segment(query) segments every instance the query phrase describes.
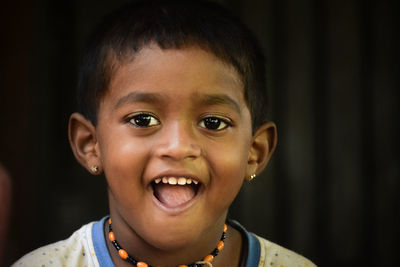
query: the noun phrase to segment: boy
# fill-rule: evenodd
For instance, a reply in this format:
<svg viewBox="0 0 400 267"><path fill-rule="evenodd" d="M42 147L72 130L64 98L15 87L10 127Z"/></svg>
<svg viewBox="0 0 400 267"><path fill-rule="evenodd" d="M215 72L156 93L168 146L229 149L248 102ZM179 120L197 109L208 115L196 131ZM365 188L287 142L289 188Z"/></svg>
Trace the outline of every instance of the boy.
<svg viewBox="0 0 400 267"><path fill-rule="evenodd" d="M200 2L147 2L126 6L104 20L95 33L83 61L78 92L80 113L72 113L69 124L69 140L75 156L82 166L95 175L104 173L108 186L110 216L84 226L68 239L39 249L21 259L15 266L215 266L314 266L311 262L292 252L248 232L236 222L230 220L225 225L228 208L238 193L244 180L250 180L266 166L276 146L276 126L265 119L265 70L261 51L251 33L232 16L215 4Z"/></svg>

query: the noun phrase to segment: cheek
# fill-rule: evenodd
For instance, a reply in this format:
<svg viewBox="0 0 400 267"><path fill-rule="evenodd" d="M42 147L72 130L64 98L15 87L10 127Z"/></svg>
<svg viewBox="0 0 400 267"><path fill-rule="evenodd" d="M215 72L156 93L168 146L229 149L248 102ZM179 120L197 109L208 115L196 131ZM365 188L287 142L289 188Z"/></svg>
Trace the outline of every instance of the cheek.
<svg viewBox="0 0 400 267"><path fill-rule="evenodd" d="M108 187L110 204L115 208L121 211L133 211L135 208L144 206L143 201L146 195L146 191L143 186L142 174L145 163L146 155L142 148L137 148L137 145L130 142L125 142L121 139L113 141L113 146L104 146L103 153L104 175L105 175Z"/></svg>
<svg viewBox="0 0 400 267"><path fill-rule="evenodd" d="M238 191L242 185L246 171L246 159L240 155L230 155L219 161L218 169L216 174L218 178L215 180L220 188L221 192L228 191Z"/></svg>
<svg viewBox="0 0 400 267"><path fill-rule="evenodd" d="M207 153L213 168L218 174L218 176L223 176L225 181L227 174L233 179L234 176L237 179L242 179L246 169L250 147L249 137L240 135L229 139L225 142L217 143L210 145Z"/></svg>
<svg viewBox="0 0 400 267"><path fill-rule="evenodd" d="M218 203L220 209L227 209L230 205L240 190L245 176L247 165L248 146L243 144L241 146L236 143L236 145L232 144L231 146L222 148L216 149L212 156L213 162L211 167L213 179L212 180L213 186L211 187L213 197L210 202Z"/></svg>
<svg viewBox="0 0 400 267"><path fill-rule="evenodd" d="M117 166L121 166L121 171L125 170L125 165L133 165L131 160L137 161L140 154L141 146L129 135L129 131L127 131L125 126L117 126L111 127L102 127L98 138L101 156L105 170Z"/></svg>
<svg viewBox="0 0 400 267"><path fill-rule="evenodd" d="M133 142L132 138L114 134L111 134L98 141L101 143L100 149L103 168L107 181L111 189L115 191L118 186L119 191L122 192L129 190L133 190L133 188L139 188L139 183L141 183L141 175L144 164L146 160L146 154L144 146L136 142Z"/></svg>
<svg viewBox="0 0 400 267"><path fill-rule="evenodd" d="M130 142L126 142L122 139L117 139L115 140L108 140L105 145L102 146L101 151L102 158L105 170L113 171L114 172L118 170L122 172L126 171L129 167L129 166L133 167L132 161L137 161L137 157L139 153L133 153L135 150L135 145Z"/></svg>

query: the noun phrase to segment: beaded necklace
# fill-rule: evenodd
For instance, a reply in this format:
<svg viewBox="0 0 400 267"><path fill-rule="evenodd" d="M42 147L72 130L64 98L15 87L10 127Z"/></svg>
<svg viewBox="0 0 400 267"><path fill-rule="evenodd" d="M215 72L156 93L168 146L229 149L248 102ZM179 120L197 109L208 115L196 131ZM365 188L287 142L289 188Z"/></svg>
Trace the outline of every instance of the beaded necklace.
<svg viewBox="0 0 400 267"><path fill-rule="evenodd" d="M111 218L110 217L108 221L109 227L109 236L108 234L109 239L116 249L118 253L119 256L126 261L137 267L153 267L153 266L144 262L140 261L138 261L132 257L128 255L128 254L118 243L112 230ZM198 261L194 263L187 265L180 265L177 267L200 267L207 263L208 267L213 265L211 263L214 259L224 247L224 241L226 238L227 226L228 225L224 224L224 228L219 242L218 243L216 248L208 255L204 257L202 261Z"/></svg>

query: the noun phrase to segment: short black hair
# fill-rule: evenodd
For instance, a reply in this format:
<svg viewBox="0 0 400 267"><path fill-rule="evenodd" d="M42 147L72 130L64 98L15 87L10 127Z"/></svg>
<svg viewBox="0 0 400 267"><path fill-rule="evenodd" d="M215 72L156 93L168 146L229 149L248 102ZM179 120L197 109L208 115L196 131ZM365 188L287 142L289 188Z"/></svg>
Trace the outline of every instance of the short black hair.
<svg viewBox="0 0 400 267"><path fill-rule="evenodd" d="M267 107L267 100L265 60L261 47L254 35L242 22L223 7L215 3L203 1L142 1L127 4L108 16L98 25L91 38L81 63L78 87L78 110L95 125L97 124L97 114L100 101L106 92L116 66L130 59L146 45L156 44L162 49L177 49L196 46L213 54L218 58L233 66L240 75L244 86L244 96L252 116L252 129L256 129L266 121Z"/></svg>

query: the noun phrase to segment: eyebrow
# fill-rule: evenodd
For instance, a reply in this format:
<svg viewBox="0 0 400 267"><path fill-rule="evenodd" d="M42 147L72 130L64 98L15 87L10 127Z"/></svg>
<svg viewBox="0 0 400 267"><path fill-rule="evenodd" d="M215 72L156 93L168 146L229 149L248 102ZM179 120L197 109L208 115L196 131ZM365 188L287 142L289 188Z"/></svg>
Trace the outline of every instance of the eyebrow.
<svg viewBox="0 0 400 267"><path fill-rule="evenodd" d="M202 105L208 106L217 105L225 105L230 107L236 111L237 113L241 113L241 109L238 103L231 98L227 95L223 94L206 94L198 96L197 94L193 97L196 101ZM136 92L132 92L120 98L117 103L114 107L114 109L118 109L121 106L128 103L142 102L143 103L158 103L162 102L165 98L162 94L158 93Z"/></svg>
<svg viewBox="0 0 400 267"><path fill-rule="evenodd" d="M136 92L132 92L120 98L114 107L114 109L118 109L121 106L128 103L140 102L147 103L158 103L162 101L162 95L158 93L152 93Z"/></svg>
<svg viewBox="0 0 400 267"><path fill-rule="evenodd" d="M204 105L225 105L230 107L234 109L236 112L241 113L241 109L238 103L231 98L227 95L223 94L207 94L205 95L201 95L200 98L200 103Z"/></svg>

